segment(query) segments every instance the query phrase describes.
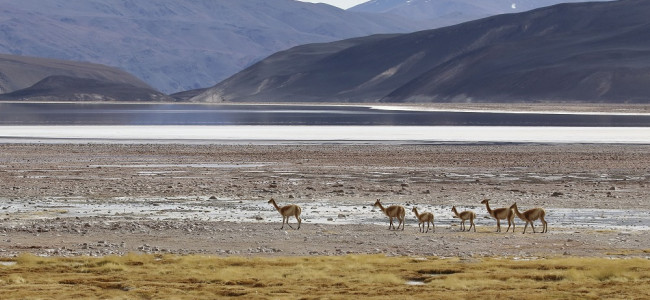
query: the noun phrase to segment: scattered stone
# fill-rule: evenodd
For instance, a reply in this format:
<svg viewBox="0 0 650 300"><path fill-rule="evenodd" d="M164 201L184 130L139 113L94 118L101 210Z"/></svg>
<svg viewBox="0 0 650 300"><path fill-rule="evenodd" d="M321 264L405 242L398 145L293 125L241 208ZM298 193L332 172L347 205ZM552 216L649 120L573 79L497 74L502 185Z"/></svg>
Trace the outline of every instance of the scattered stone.
<svg viewBox="0 0 650 300"><path fill-rule="evenodd" d="M443 164L433 169L401 163L416 161L409 157L389 158L390 167L361 159L345 166L344 174L333 168L330 159L341 159L330 154L317 164L294 165L292 157L275 165L274 156L229 149L235 160L251 159L264 161L265 167L238 167L233 169L197 168L178 168L183 174L175 174L176 168L154 170L156 174L143 176L134 168L103 168L100 173L92 174L80 169L88 160L72 165L67 163L81 158L97 160L90 164L129 164L137 153L152 153L159 164L200 163L215 159L228 163L234 160L216 147L214 154L202 145L193 159L192 147L185 145L148 146L139 150L137 145L125 152L103 144L101 155L90 155L95 147L81 145L71 157L39 155L45 161L43 165L1 166L0 181L8 191L0 201L0 233L3 237L0 256L11 257L27 251L36 255L85 256L119 255L131 252L197 254L271 256L282 248L291 249L281 255L331 255L339 253L388 253L392 255L489 256L530 256L533 248L536 255L606 255L604 249L631 248L629 256L642 256L650 235L634 228L648 225L647 219L632 219L624 225L632 232L629 237L618 232L625 229L598 227L576 233L569 229L577 222L569 211L573 209L597 209L586 221L600 224L617 216L602 213L597 210L609 207L626 211L636 207L647 212L645 172L649 163L637 159L620 165L621 173L631 174L627 182L620 181L617 175L600 176L607 169L619 168L611 163L598 161L593 169L583 161L571 162L579 167L570 171L539 169L535 163L517 162L495 176L481 176L489 165L500 166L507 158L494 156L478 165L470 159L463 168L450 169ZM548 225L559 229L547 235L522 235L518 225L517 236L493 233L496 223L472 197L480 195L499 198L499 208L518 200L525 207L551 207L548 212L554 221ZM418 234L416 221L409 213L405 231L389 232L386 216L370 205L378 198L386 198L387 203L408 206L427 205L441 215L442 230L432 235ZM303 207L303 227L299 230L279 231L281 216L267 205L263 190L292 199L299 198ZM459 222L451 218L448 211L453 203L478 214L478 233L457 233ZM168 147L175 153L168 160L163 153L149 152L150 147ZM279 179L275 186L284 185L280 190L269 187L270 179ZM444 154L452 157L462 154L455 148ZM279 172L295 166L295 176ZM40 175L49 176L54 168L58 177L32 178ZM617 151L627 146L613 146L602 151ZM330 192L336 189L345 194L345 199ZM552 193L554 197L564 196L561 202L548 198ZM154 157L142 156L142 164ZM634 154L643 157L648 155L635 150ZM413 186L401 184L412 179ZM479 176L481 184L472 183ZM325 218L328 222L312 223ZM467 251L474 248L482 249L476 252ZM558 157L559 164L567 157ZM346 225L332 225L345 221ZM566 151L574 157L576 152Z"/></svg>

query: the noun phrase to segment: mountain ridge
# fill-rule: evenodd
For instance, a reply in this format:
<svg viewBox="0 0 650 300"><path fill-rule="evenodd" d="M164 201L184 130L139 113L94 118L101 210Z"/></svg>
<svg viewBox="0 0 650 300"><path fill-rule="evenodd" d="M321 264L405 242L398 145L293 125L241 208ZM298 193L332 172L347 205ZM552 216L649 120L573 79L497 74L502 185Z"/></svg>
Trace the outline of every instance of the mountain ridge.
<svg viewBox="0 0 650 300"><path fill-rule="evenodd" d="M81 101L172 101L171 98L155 90L141 80L130 74L119 69L98 64L33 57L0 54L0 90L4 93L0 94L0 100Z"/></svg>
<svg viewBox="0 0 650 300"><path fill-rule="evenodd" d="M562 3L588 2L585 0L483 0L479 1L471 0L372 0L360 4L350 8L349 11L388 14L406 17L413 20L430 22L438 27L451 25L495 15L511 13L517 13ZM609 0L590 0L593 1L611 1Z"/></svg>
<svg viewBox="0 0 650 300"><path fill-rule="evenodd" d="M79 61L86 61L118 67L135 75L159 90L169 93L210 86L270 54L296 45L315 42L330 41L382 32L406 32L418 29L422 26L401 18L364 13L348 12L328 5L307 3L290 0L251 0L241 1L219 0L161 0L152 2L145 0L54 0L50 1L30 0L0 0L0 21L0 53Z"/></svg>
<svg viewBox="0 0 650 300"><path fill-rule="evenodd" d="M443 28L406 34L361 38L339 42L307 45L277 53L218 84L191 100L202 102L229 101L410 102L570 101L587 102L646 102L650 91L641 83L650 78L650 39L639 38L650 35L647 16L650 12L650 2L638 0L625 1L564 4L517 14L501 15ZM304 57L296 56L300 52Z"/></svg>
<svg viewBox="0 0 650 300"><path fill-rule="evenodd" d="M99 80L91 78L86 78L72 77L61 75L49 76L27 88L4 94L0 94L0 100L12 100L17 101L21 100L36 101L67 101L79 102L90 101L94 102L99 101L121 101L144 102L159 101L166 102L171 101L170 97L152 89L139 87L126 83Z"/></svg>

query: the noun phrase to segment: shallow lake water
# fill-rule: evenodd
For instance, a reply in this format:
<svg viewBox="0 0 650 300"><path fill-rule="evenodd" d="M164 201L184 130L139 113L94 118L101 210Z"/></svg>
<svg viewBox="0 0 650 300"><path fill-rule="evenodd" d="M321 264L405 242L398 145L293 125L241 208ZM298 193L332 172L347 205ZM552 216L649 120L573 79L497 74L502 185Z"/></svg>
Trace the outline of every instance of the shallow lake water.
<svg viewBox="0 0 650 300"><path fill-rule="evenodd" d="M276 222L281 223L281 216L266 200L252 200L212 199L203 197L155 198L125 198L97 202L82 198L51 198L35 202L11 201L9 206L3 208L3 213L14 219L23 220L58 217L81 217L142 218L157 220L176 219L193 219L207 221L250 222ZM571 229L610 230L631 231L650 230L650 211L638 210L575 208L545 208L550 231L554 228ZM355 202L331 201L324 199L317 201L292 201L302 207L303 224L372 224L380 226L388 226L388 218L377 208L373 208L372 203L362 204ZM419 212L427 211L434 213L436 228L449 228L452 224L459 225L459 220L453 217L450 206L440 205L417 205ZM476 226L496 227L496 222L487 215L483 206L467 207L477 213ZM406 225L416 227L417 223L411 210L413 206L407 205ZM524 222L516 218L517 227L523 226ZM541 223L536 221L536 228L541 230ZM295 224L295 219L291 218L290 223Z"/></svg>
<svg viewBox="0 0 650 300"><path fill-rule="evenodd" d="M520 126L639 127L650 126L650 114L555 113L545 112L530 113L520 112L487 111L430 110L382 106L318 105L253 105L183 104L132 104L110 103L0 103L0 125L265 125L299 125L382 126Z"/></svg>

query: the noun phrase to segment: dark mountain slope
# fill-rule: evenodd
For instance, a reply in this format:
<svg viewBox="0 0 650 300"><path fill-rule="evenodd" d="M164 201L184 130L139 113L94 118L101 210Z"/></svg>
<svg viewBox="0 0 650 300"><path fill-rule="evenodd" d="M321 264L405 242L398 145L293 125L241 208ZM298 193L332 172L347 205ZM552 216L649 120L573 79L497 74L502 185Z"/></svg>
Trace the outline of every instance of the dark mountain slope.
<svg viewBox="0 0 650 300"><path fill-rule="evenodd" d="M6 93L29 87L41 80L47 77L55 75L61 75L71 77L87 78L120 83L124 83L143 88L151 88L145 82L128 73L118 69L104 65L44 58L13 55L4 54L0 54L0 93Z"/></svg>
<svg viewBox="0 0 650 300"><path fill-rule="evenodd" d="M41 101L73 101L77 102L84 101L170 101L171 98L150 88L137 87L126 83L122 83L106 81L88 78L82 78L63 76L51 76L42 80L28 88L0 95L0 100L18 100Z"/></svg>
<svg viewBox="0 0 650 300"><path fill-rule="evenodd" d="M526 34L517 38L489 45L456 57L430 70L389 94L383 101L553 101L608 102L650 102L649 90L645 82L650 82L650 20L646 17L650 12L650 2L630 0L626 5L616 4L604 5L603 10L580 9L584 6L575 7L559 6L533 14L533 19L514 19L524 26L514 34ZM553 20L555 25L544 24L549 20Z"/></svg>
<svg viewBox="0 0 650 300"><path fill-rule="evenodd" d="M564 4L518 14L501 15L444 28L401 35L374 36L325 44L305 45L275 54L213 87L193 100L202 101L386 101L394 102L415 101L575 101L601 102L648 101L650 85L642 83L650 79L650 1L638 0L626 0L614 2Z"/></svg>
<svg viewBox="0 0 650 300"><path fill-rule="evenodd" d="M59 101L85 101L90 100L99 101L109 100L132 101L168 101L172 99L163 94L154 90L144 82L128 73L115 68L102 65L79 62L39 58L0 54L0 90L5 93L0 95L0 100L36 100Z"/></svg>

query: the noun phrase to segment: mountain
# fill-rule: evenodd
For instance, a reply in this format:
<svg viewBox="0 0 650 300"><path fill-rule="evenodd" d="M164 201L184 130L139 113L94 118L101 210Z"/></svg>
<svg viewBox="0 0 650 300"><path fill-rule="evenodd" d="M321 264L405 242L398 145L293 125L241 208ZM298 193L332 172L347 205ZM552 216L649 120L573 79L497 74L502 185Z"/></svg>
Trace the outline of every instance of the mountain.
<svg viewBox="0 0 650 300"><path fill-rule="evenodd" d="M0 100L41 100L58 101L91 100L166 101L172 100L163 94L154 90L144 82L128 73L115 68L89 63L20 56L0 54L0 93Z"/></svg>
<svg viewBox="0 0 650 300"><path fill-rule="evenodd" d="M71 101L75 102L88 101L171 101L171 98L161 93L149 88L136 87L130 84L86 78L62 76L49 76L30 87L5 94L0 94L0 100L17 100L40 101Z"/></svg>
<svg viewBox="0 0 650 300"><path fill-rule="evenodd" d="M360 12L388 14L396 15L419 21L426 21L433 28L456 24L489 16L508 13L516 13L561 3L578 2L587 2L584 0L482 0L478 1L474 0L371 0L348 9L349 11ZM591 0L594 1L604 1L602 0Z"/></svg>
<svg viewBox="0 0 650 300"><path fill-rule="evenodd" d="M500 15L448 27L406 34L372 36L327 43L304 45L277 53L218 84L191 100L203 102L228 101L267 101L376 102L516 102L521 101L650 102L650 0L624 0L614 2L603 2L563 4L522 13Z"/></svg>
<svg viewBox="0 0 650 300"><path fill-rule="evenodd" d="M210 86L274 52L302 44L335 40L384 32L410 32L425 26L397 17L345 11L329 5L308 3L291 0L109 0L0 0L0 53L99 63L121 68L143 80L160 91L171 93Z"/></svg>

